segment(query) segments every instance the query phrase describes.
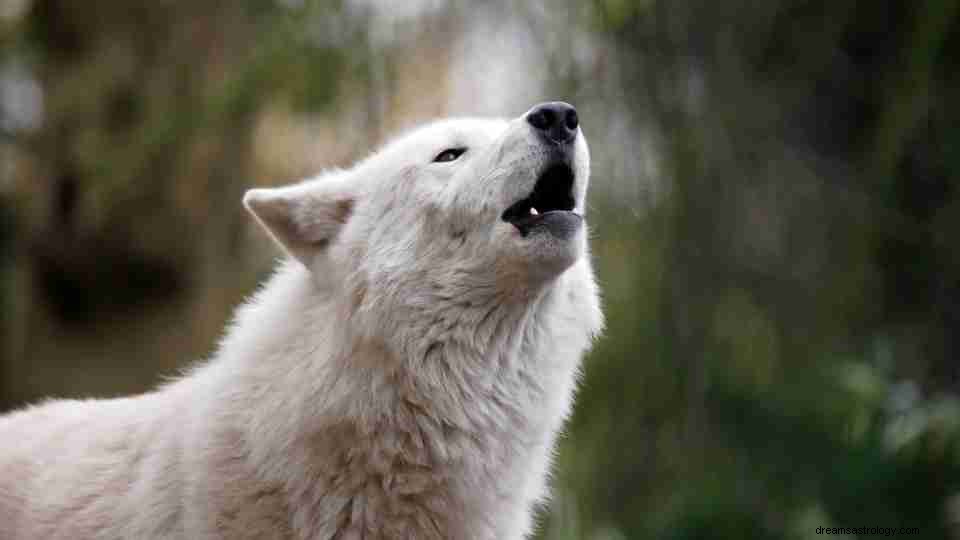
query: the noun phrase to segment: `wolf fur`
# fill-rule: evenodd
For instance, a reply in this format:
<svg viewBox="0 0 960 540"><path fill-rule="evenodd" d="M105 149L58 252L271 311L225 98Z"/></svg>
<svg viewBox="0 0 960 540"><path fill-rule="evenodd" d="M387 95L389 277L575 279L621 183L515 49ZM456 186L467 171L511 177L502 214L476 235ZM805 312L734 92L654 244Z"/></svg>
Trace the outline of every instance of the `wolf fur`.
<svg viewBox="0 0 960 540"><path fill-rule="evenodd" d="M175 381L145 395L113 400L51 401L0 417L0 540L236 539L519 539L531 532L532 507L543 498L555 437L570 409L579 363L602 321L583 228L567 238L540 231L525 237L499 217L507 206L529 193L552 152L521 117L513 120L461 119L437 122L404 136L349 170L333 171L291 187L250 190L243 202L290 256L255 296L241 307L214 357ZM582 215L590 168L586 141L578 134L569 157L574 173L575 211ZM467 148L455 162L432 162L445 148Z"/></svg>

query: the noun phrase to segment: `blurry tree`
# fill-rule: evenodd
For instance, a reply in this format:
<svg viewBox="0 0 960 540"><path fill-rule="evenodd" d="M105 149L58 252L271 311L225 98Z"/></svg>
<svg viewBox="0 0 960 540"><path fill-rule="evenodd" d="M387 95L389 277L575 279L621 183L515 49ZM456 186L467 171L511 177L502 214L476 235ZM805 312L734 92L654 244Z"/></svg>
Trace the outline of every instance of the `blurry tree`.
<svg viewBox="0 0 960 540"><path fill-rule="evenodd" d="M207 351L231 308L252 283L258 270L244 249L246 222L238 203L244 189L254 181L251 145L259 112L267 103L285 102L298 111L322 111L336 96L340 74L363 71L349 51L364 42L363 16L335 2L147 2L34 0L13 20L0 27L4 66L19 66L24 81L35 82L43 107L40 126L30 130L6 123L4 154L11 159L13 215L18 228L15 267L21 268L16 300L26 321L5 325L6 342L19 344L5 349L3 400L12 404L53 392L67 394L77 387L113 393L145 388L153 382L156 370L172 368ZM94 348L102 348L98 362L86 361ZM144 350L163 357L141 357Z"/></svg>
<svg viewBox="0 0 960 540"><path fill-rule="evenodd" d="M957 401L939 393L957 391L957 337L960 333L960 245L951 238L960 221L956 191L960 172L957 58L960 53L960 13L956 2L683 2L598 0L592 4L592 24L616 52L608 61L632 93L618 104L633 123L652 127L670 185L666 201L638 220L604 213L596 233L610 329L592 359L567 448L561 454L561 483L578 503L575 513L582 531L618 531L626 537L711 538L813 538L816 526L915 526L924 538L946 538L957 516L950 506L959 489ZM562 538L571 517L552 516L545 530Z"/></svg>

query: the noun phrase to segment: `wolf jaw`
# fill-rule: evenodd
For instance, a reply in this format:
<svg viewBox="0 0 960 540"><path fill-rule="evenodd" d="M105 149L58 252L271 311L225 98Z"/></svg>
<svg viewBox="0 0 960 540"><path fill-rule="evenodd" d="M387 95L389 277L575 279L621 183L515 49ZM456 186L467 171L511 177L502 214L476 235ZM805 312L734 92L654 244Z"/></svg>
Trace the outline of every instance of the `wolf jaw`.
<svg viewBox="0 0 960 540"><path fill-rule="evenodd" d="M501 219L515 226L520 232L522 236L527 236L534 227L550 218L549 214L557 212L573 213L575 202L573 191L575 176L572 168L566 162L550 163L539 176L531 193L527 196L514 203L503 212Z"/></svg>

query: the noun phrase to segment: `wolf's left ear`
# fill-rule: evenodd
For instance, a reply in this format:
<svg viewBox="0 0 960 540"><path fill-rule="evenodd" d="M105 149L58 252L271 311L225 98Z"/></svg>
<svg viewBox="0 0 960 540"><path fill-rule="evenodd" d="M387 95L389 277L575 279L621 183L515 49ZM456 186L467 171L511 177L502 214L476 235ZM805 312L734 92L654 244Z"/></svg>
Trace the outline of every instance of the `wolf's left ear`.
<svg viewBox="0 0 960 540"><path fill-rule="evenodd" d="M335 181L328 185L312 182L279 188L260 188L248 190L243 199L244 206L287 252L309 267L312 260L334 238L350 216L354 205L354 198L336 187Z"/></svg>

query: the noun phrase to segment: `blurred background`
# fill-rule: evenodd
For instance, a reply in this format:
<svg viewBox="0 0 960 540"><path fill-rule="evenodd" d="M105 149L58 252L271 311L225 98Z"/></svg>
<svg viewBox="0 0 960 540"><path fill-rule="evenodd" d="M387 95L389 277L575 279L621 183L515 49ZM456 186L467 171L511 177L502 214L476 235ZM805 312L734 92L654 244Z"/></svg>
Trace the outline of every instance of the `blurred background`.
<svg viewBox="0 0 960 540"><path fill-rule="evenodd" d="M593 154L590 225L609 327L588 360L575 414L558 455L553 503L540 514L540 539L816 539L818 527L917 527L919 538L960 538L960 197L960 0L725 0L456 1L292 0L197 1L71 0L0 0L0 411L50 396L111 396L147 390L212 351L233 308L267 275L278 253L240 208L241 193L250 186L288 183L364 156L392 134L431 118L462 114L517 116L542 99L563 99L577 105Z"/></svg>

